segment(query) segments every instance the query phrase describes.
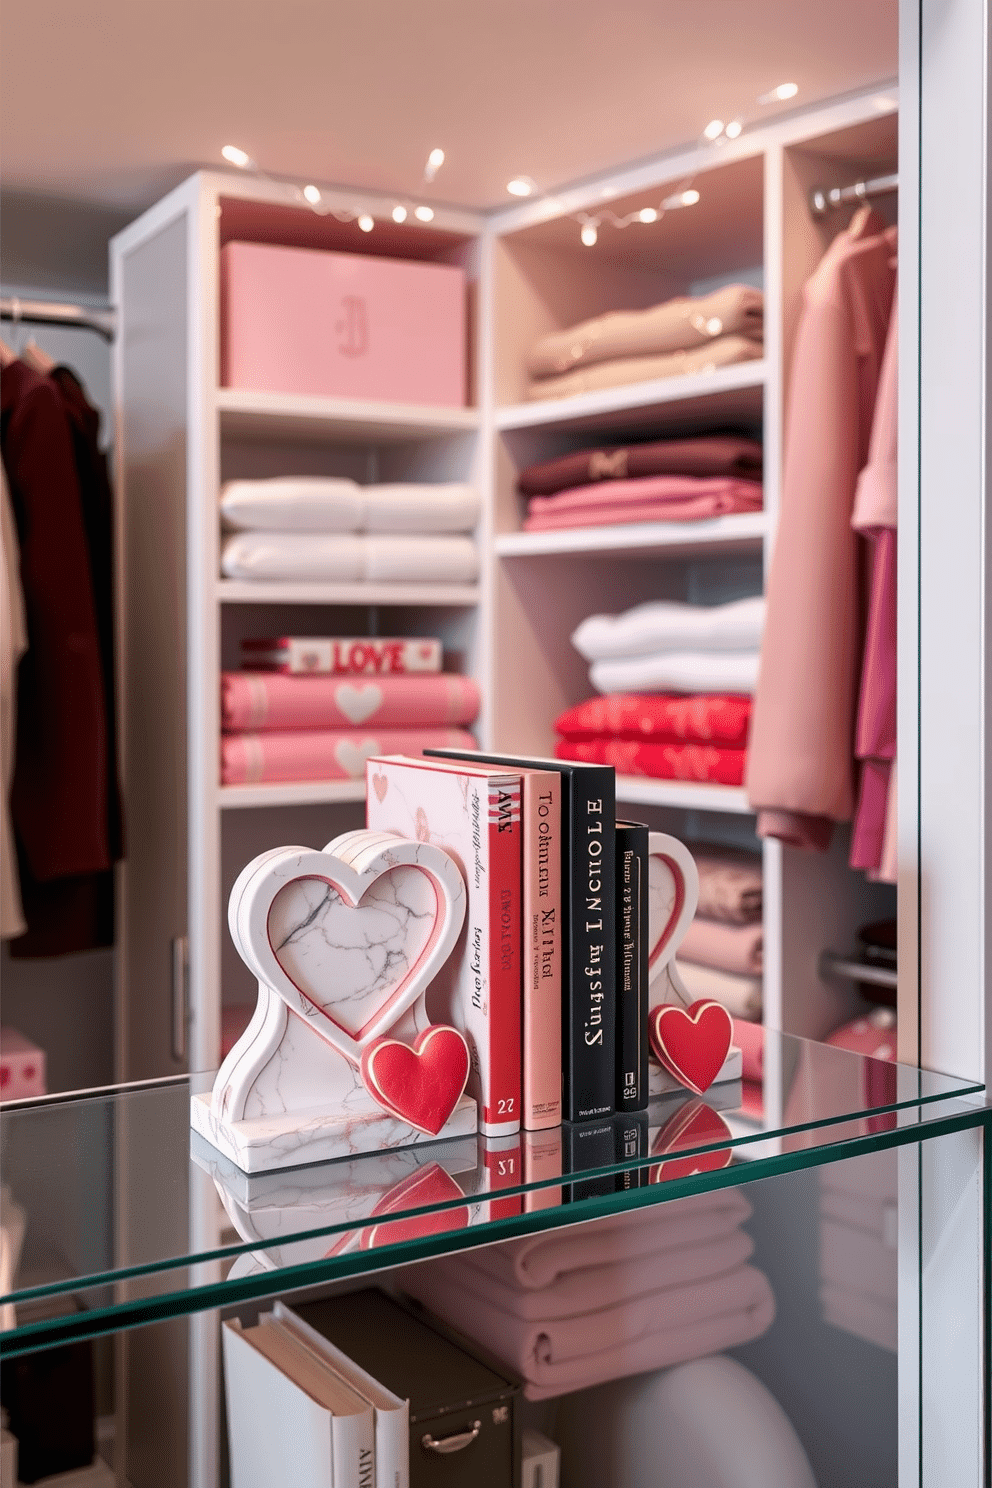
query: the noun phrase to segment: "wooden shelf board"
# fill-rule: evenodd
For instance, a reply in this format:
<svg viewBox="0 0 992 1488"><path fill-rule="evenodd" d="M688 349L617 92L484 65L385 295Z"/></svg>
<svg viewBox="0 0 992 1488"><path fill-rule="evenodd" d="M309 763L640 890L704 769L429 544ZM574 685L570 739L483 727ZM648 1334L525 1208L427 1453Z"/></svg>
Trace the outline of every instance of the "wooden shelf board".
<svg viewBox="0 0 992 1488"><path fill-rule="evenodd" d="M496 537L493 548L499 557L518 557L587 554L601 554L633 558L657 556L675 550L680 555L696 552L716 553L760 548L768 530L768 518L765 512L728 515L702 521L673 523L643 523L542 532L523 532L504 534Z"/></svg>
<svg viewBox="0 0 992 1488"><path fill-rule="evenodd" d="M560 431L630 429L637 426L681 426L733 419L752 423L761 419L766 367L765 361L753 361L680 377L673 377L588 392L562 399L537 401L497 408L494 421L498 430L508 431L543 427Z"/></svg>
<svg viewBox="0 0 992 1488"><path fill-rule="evenodd" d="M221 809L360 802L366 799L365 779L347 780L283 782L220 786L218 798Z"/></svg>
<svg viewBox="0 0 992 1488"><path fill-rule="evenodd" d="M744 789L704 783L669 780L657 780L644 777L618 775L616 779L616 798L618 803L675 807L741 814L753 814Z"/></svg>
<svg viewBox="0 0 992 1488"><path fill-rule="evenodd" d="M479 412L473 408L453 408L364 400L294 395L226 388L219 388L215 397L224 435L253 440L295 440L301 438L351 443L400 442L471 432L479 427Z"/></svg>
<svg viewBox="0 0 992 1488"><path fill-rule="evenodd" d="M480 593L478 585L409 583L327 583L284 581L252 581L221 579L217 585L217 598L222 603L256 604L401 605L475 607L479 602Z"/></svg>

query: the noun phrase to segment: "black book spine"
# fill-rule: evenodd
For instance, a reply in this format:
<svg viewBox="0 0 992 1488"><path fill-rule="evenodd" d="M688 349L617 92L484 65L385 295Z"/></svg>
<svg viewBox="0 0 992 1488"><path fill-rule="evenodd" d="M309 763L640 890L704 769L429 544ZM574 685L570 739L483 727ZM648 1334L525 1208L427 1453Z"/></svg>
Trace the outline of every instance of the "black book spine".
<svg viewBox="0 0 992 1488"><path fill-rule="evenodd" d="M619 1114L614 1118L616 1126L616 1161L621 1162L630 1162L637 1159L646 1159L649 1151L648 1115L646 1107L642 1110ZM650 1168L642 1162L639 1166L627 1168L618 1175L617 1191L624 1191L649 1185Z"/></svg>
<svg viewBox="0 0 992 1488"><path fill-rule="evenodd" d="M578 1122L606 1117L615 1112L616 1076L615 1033L616 993L615 854L615 772L612 766L576 765L554 759L483 753L466 755L457 750L425 750L426 757L462 758L482 764L559 770L563 784L561 839L563 923L562 1119Z"/></svg>
<svg viewBox="0 0 992 1488"><path fill-rule="evenodd" d="M648 1102L648 832L648 828L640 823L617 822L616 834L616 1109L622 1113L644 1110Z"/></svg>

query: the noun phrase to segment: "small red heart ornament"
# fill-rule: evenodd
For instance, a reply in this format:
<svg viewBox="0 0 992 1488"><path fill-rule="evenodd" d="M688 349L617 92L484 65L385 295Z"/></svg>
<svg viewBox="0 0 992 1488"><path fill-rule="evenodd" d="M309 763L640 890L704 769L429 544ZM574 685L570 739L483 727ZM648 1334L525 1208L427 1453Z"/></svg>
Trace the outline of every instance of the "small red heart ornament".
<svg viewBox="0 0 992 1488"><path fill-rule="evenodd" d="M387 1216L412 1209L422 1208L463 1197L462 1191L449 1173L437 1164L431 1164L426 1168L411 1175L399 1183L376 1204L371 1217L380 1218L382 1222L364 1229L361 1236L361 1248L367 1250L386 1244L396 1244L430 1235L467 1227L470 1219L469 1209L463 1206L392 1219Z"/></svg>
<svg viewBox="0 0 992 1488"><path fill-rule="evenodd" d="M720 1072L731 1046L733 1027L731 1016L721 1004L708 999L699 999L685 1009L673 1004L661 1004L649 1013L649 1036L651 1049L660 1064L682 1084L699 1096L706 1091Z"/></svg>
<svg viewBox="0 0 992 1488"><path fill-rule="evenodd" d="M422 1032L411 1046L386 1037L375 1040L362 1052L361 1075L366 1088L380 1104L420 1131L436 1136L449 1119L464 1091L470 1068L469 1052L464 1036L451 1026L435 1025Z"/></svg>
<svg viewBox="0 0 992 1488"><path fill-rule="evenodd" d="M685 1102L658 1132L652 1144L651 1155L666 1155L666 1160L649 1170L649 1182L653 1184L720 1169L729 1165L733 1153L729 1146L702 1152L694 1149L732 1140L732 1134L721 1116L700 1099L692 1099Z"/></svg>

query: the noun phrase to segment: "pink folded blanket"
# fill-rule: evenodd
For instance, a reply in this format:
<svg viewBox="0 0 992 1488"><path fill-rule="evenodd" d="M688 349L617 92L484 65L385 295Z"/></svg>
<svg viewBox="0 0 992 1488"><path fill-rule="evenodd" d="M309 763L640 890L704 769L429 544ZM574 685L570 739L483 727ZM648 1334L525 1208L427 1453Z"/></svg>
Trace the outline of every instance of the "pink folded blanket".
<svg viewBox="0 0 992 1488"><path fill-rule="evenodd" d="M746 751L699 744L658 744L619 740L595 739L584 742L558 742L555 750L556 758L612 765L621 775L711 783L737 787L743 783Z"/></svg>
<svg viewBox="0 0 992 1488"><path fill-rule="evenodd" d="M671 743L692 742L741 747L746 744L752 704L750 697L736 694L648 694L616 693L591 698L559 715L554 722L555 731L567 741L585 741L601 737Z"/></svg>
<svg viewBox="0 0 992 1488"><path fill-rule="evenodd" d="M757 441L736 434L710 434L683 439L670 439L641 444L584 450L527 466L518 477L518 489L523 496L548 496L577 486L664 474L701 477L730 476L759 479L762 471L762 445Z"/></svg>
<svg viewBox="0 0 992 1488"><path fill-rule="evenodd" d="M387 727L466 725L476 720L480 701L479 687L471 678L452 674L409 676L384 676L373 680L310 674L295 676L271 672L222 672L221 683L221 718L224 731L248 731L334 729L373 725Z"/></svg>
<svg viewBox="0 0 992 1488"><path fill-rule="evenodd" d="M450 1285L441 1267L426 1264L404 1275L404 1287L442 1318L481 1342L525 1378L525 1397L536 1400L592 1386L603 1381L660 1368L739 1345L764 1333L774 1320L774 1295L765 1274L746 1264L721 1277L643 1296L626 1306L606 1308L576 1318L534 1323L509 1316L471 1292Z"/></svg>
<svg viewBox="0 0 992 1488"><path fill-rule="evenodd" d="M536 1290L506 1283L475 1263L473 1255L446 1258L442 1268L452 1284L483 1298L490 1305L519 1319L538 1322L550 1319L568 1319L627 1303L639 1297L720 1276L739 1267L753 1255L754 1243L750 1236L736 1226L729 1234L714 1239L668 1249L616 1264L595 1266L567 1273L545 1288Z"/></svg>
<svg viewBox="0 0 992 1488"><path fill-rule="evenodd" d="M723 477L700 478L681 475L659 475L631 480L619 480L596 486L584 485L565 490L549 497L534 497L529 504L524 530L628 523L637 521L696 520L732 512L760 511L763 504L763 489L759 482Z"/></svg>
<svg viewBox="0 0 992 1488"><path fill-rule="evenodd" d="M364 778L366 759L377 755L398 753L417 756L429 748L450 748L473 751L477 748L475 739L464 730L439 728L386 729L369 732L363 729L340 730L303 730L282 732L226 734L221 737L221 780L224 785L266 782L311 781Z"/></svg>
<svg viewBox="0 0 992 1488"><path fill-rule="evenodd" d="M576 1224L547 1235L540 1234L473 1252L472 1264L508 1286L541 1289L551 1286L558 1278L592 1267L622 1265L663 1252L712 1241L730 1234L752 1216L752 1205L739 1189L729 1188L599 1219L593 1223Z"/></svg>
<svg viewBox="0 0 992 1488"><path fill-rule="evenodd" d="M748 925L733 925L697 917L690 924L679 949L679 958L714 969L744 976L751 976L763 970L763 928L760 924Z"/></svg>

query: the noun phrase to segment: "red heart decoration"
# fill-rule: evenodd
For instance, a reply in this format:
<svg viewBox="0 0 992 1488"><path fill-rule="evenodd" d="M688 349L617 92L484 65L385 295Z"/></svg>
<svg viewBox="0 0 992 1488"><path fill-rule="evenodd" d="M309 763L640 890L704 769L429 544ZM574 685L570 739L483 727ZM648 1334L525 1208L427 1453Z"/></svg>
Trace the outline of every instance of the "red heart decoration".
<svg viewBox="0 0 992 1488"><path fill-rule="evenodd" d="M380 1104L419 1130L436 1136L447 1122L464 1091L470 1068L469 1052L464 1036L454 1028L437 1024L422 1032L411 1046L386 1037L375 1040L363 1051L361 1062L361 1075L366 1088Z"/></svg>
<svg viewBox="0 0 992 1488"><path fill-rule="evenodd" d="M732 1134L721 1116L700 1099L693 1099L684 1103L658 1132L652 1144L651 1155L672 1154L732 1140ZM732 1155L731 1147L724 1147L705 1152L692 1151L692 1155L680 1158L674 1156L652 1168L649 1173L649 1183L658 1183L723 1168L730 1163Z"/></svg>
<svg viewBox="0 0 992 1488"><path fill-rule="evenodd" d="M462 1191L448 1172L435 1163L405 1178L380 1200L372 1211L372 1217L386 1216L399 1210L424 1207L463 1197ZM383 1244L396 1244L430 1235L467 1227L470 1218L467 1206L432 1213L413 1215L406 1218L389 1220L362 1230L361 1249L371 1249Z"/></svg>
<svg viewBox="0 0 992 1488"><path fill-rule="evenodd" d="M682 1084L699 1096L707 1090L721 1070L731 1046L733 1027L731 1016L721 1004L707 999L699 999L686 1010L673 1004L661 1004L649 1013L649 1036L651 1049L659 1063Z"/></svg>

